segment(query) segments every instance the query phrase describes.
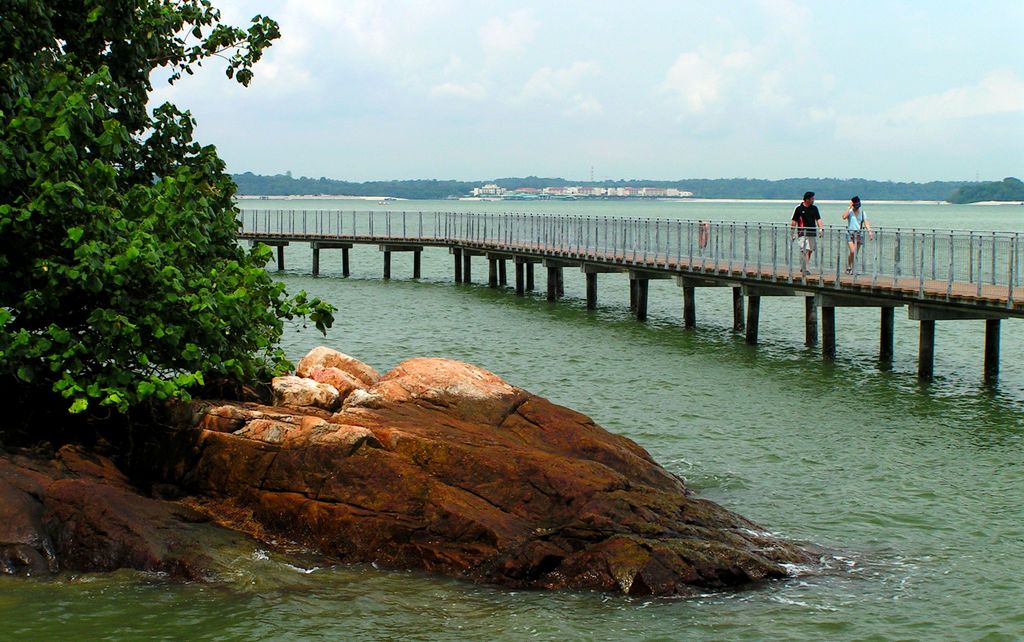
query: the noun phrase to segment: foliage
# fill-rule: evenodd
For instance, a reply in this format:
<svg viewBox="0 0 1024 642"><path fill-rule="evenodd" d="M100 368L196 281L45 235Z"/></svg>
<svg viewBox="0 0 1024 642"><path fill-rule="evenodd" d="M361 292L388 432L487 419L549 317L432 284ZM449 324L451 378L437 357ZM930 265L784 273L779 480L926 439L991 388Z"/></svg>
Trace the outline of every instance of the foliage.
<svg viewBox="0 0 1024 642"><path fill-rule="evenodd" d="M538 189L571 185L621 187L671 187L693 192L696 198L798 199L807 190L815 191L820 199L846 200L855 194L873 200L945 200L953 190L966 184L962 182L907 183L858 179L810 178L794 178L778 180L738 179L692 179L661 181L641 179L605 181L571 181L561 178L528 177L473 181L407 180L352 182L323 178L294 178L290 175L261 176L247 172L233 175L241 194L270 196L311 194L396 197L414 199L440 199L468 194L473 188L491 182L510 190L525 187Z"/></svg>
<svg viewBox="0 0 1024 642"><path fill-rule="evenodd" d="M234 186L214 148L194 143L192 115L166 103L149 113L150 74L163 67L174 81L215 55L227 59L226 75L247 86L262 52L279 35L275 21L257 15L246 30L220 24L219 12L206 0L0 0L0 239L0 383L58 392L73 413L101 405L124 411L149 398L183 397L210 380L248 381L285 368L287 363L277 344L287 318L310 318L322 331L333 322L332 307L301 294L290 298L263 268L271 255L265 246L246 251L238 244Z"/></svg>
<svg viewBox="0 0 1024 642"><path fill-rule="evenodd" d="M952 194L949 199L950 203L962 204L989 201L1024 201L1024 182L1014 177L1007 177L1003 181L995 182L989 182L961 187Z"/></svg>

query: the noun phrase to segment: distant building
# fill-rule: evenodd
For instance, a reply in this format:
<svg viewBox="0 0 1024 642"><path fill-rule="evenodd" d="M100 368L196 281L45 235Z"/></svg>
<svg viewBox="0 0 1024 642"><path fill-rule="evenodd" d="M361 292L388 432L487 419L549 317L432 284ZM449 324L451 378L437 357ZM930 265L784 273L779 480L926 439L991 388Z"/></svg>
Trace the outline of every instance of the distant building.
<svg viewBox="0 0 1024 642"><path fill-rule="evenodd" d="M675 188L655 187L629 187L579 186L552 186L541 189L528 187L522 187L512 190L508 190L492 183L471 189L472 195L478 197L543 197L547 196L558 197L578 197L587 198L610 197L635 198L681 198L692 197L694 193Z"/></svg>
<svg viewBox="0 0 1024 642"><path fill-rule="evenodd" d="M674 188L668 188L665 195L669 197L693 197L693 192L688 191L684 191Z"/></svg>
<svg viewBox="0 0 1024 642"><path fill-rule="evenodd" d="M501 196L507 193L505 189L493 183L491 184L487 184L478 188L473 188L472 193L473 196Z"/></svg>

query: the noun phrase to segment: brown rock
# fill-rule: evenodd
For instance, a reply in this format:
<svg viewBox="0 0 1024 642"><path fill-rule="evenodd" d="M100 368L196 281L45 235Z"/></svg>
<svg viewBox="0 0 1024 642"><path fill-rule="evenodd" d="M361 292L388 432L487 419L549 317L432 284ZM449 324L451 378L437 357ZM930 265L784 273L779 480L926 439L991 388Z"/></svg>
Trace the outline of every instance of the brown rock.
<svg viewBox="0 0 1024 642"><path fill-rule="evenodd" d="M486 423L499 423L519 403L527 397L527 393L506 383L496 375L475 366L455 360L435 358L416 358L402 362L367 391L384 402L400 403L415 401L441 407L448 414L463 418L469 418Z"/></svg>
<svg viewBox="0 0 1024 642"><path fill-rule="evenodd" d="M311 350L306 356L301 359L296 369L297 376L304 377L310 377L313 371L324 368L336 368L347 373L362 383L364 387L372 386L379 380L380 376L378 372L370 366L350 356L324 346L320 346Z"/></svg>
<svg viewBox="0 0 1024 642"><path fill-rule="evenodd" d="M338 391L340 399L343 400L352 392L357 389L365 389L367 386L362 381L351 374L336 367L327 367L325 368L314 368L308 373L308 378L318 382L328 384L332 386Z"/></svg>
<svg viewBox="0 0 1024 642"><path fill-rule="evenodd" d="M206 498L205 508L216 520L219 501L246 512L252 534L289 539L340 560L419 569L515 587L596 589L634 594L680 594L787 576L786 564L809 563L812 556L795 546L766 534L762 528L710 502L691 497L680 479L658 466L644 450L630 440L608 433L588 418L509 385L495 375L466 364L438 359L413 359L400 365L367 390L353 392L342 411L329 416L315 410L303 421L301 408L281 428L283 439L256 438L242 430L235 434L202 430L173 481ZM282 422L280 410L248 405L244 412Z"/></svg>
<svg viewBox="0 0 1024 642"><path fill-rule="evenodd" d="M340 402L340 397L337 390L329 384L319 383L311 379L295 376L273 377L272 386L275 405L295 407L311 406L330 410L336 408Z"/></svg>
<svg viewBox="0 0 1024 642"><path fill-rule="evenodd" d="M0 572L30 575L64 570L81 571L106 571L124 568L161 572L183 579L202 579L210 573L211 561L207 552L224 533L209 523L204 515L174 503L143 497L108 459L92 455L78 447L64 446L52 460L0 453Z"/></svg>

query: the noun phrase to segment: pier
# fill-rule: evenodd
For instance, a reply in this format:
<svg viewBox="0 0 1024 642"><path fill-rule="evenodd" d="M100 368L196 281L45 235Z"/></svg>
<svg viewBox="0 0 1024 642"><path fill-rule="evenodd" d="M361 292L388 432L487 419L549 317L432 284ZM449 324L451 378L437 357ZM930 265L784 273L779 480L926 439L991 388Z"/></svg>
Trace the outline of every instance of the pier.
<svg viewBox="0 0 1024 642"><path fill-rule="evenodd" d="M321 250L342 250L343 275L349 276L349 251L355 244L376 245L383 255L383 279L391 278L391 253L413 254L413 278L420 278L421 253L427 248L447 249L453 260L453 277L456 283L472 283L473 257L483 257L487 263L487 284L494 289L508 285L508 263L513 265L515 295L535 290L535 266L545 269L546 300L557 301L564 293L565 268L580 271L586 282L586 307L597 308L600 273L628 273L630 309L639 321L646 320L650 279L674 279L683 292L683 328L697 327L696 288L730 288L734 329L751 345L757 344L761 296L803 298L806 346L818 346L819 328L822 358L836 358L835 321L837 308L868 307L879 308L879 360L892 361L895 307L906 307L909 319L919 322L918 377L926 381L933 377L936 321L985 322L984 381L992 385L998 380L1001 321L1024 317L1024 292L1021 287L1021 252L1024 248L1020 233L882 228L860 249L852 270L846 273L847 241L845 227L826 227L819 238L808 274L801 274L799 249L788 224L744 223L632 218L436 212L350 212L298 210L246 210L241 213L239 238L277 248L277 269L284 269L284 248L291 243L308 242L313 251L312 274L319 274Z"/></svg>

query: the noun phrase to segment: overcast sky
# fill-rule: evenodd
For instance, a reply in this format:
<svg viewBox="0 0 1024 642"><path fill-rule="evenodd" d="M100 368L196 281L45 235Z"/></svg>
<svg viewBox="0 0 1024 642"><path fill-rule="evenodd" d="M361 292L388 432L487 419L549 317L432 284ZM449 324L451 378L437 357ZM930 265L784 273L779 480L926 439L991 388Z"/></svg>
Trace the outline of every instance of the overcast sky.
<svg viewBox="0 0 1024 642"><path fill-rule="evenodd" d="M276 18L283 34L256 68L256 80L246 89L227 79L216 64L170 88L158 81L154 101L170 100L195 114L199 140L217 145L231 172L281 173L359 181L418 178L471 180L532 175L582 180L630 179L837 177L891 180L999 180L1006 176L1024 177L1024 0L921 1L809 1L791 0L624 2L528 2L478 1L214 0L228 23L243 24L258 12Z"/></svg>

